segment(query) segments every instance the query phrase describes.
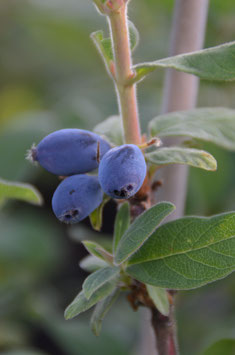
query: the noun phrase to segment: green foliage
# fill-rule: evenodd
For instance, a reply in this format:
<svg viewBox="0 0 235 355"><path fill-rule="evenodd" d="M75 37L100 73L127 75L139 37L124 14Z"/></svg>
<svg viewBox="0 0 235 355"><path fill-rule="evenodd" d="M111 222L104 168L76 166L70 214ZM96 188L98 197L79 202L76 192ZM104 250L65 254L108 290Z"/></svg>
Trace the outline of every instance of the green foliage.
<svg viewBox="0 0 235 355"><path fill-rule="evenodd" d="M43 201L41 194L38 192L36 188L29 184L25 184L16 182L11 182L4 180L0 179L0 204L4 202L4 200L11 199L15 199L20 200L31 203L37 205L42 205Z"/></svg>
<svg viewBox="0 0 235 355"><path fill-rule="evenodd" d="M94 132L100 135L105 137L111 144L116 145L122 145L124 142L123 137L123 133L121 117L119 116L111 116L105 120L94 127Z"/></svg>
<svg viewBox="0 0 235 355"><path fill-rule="evenodd" d="M128 202L124 202L120 207L116 215L114 227L113 247L113 252L115 253L117 249L119 241L120 241L123 235L129 227L130 223L130 211L129 204Z"/></svg>
<svg viewBox="0 0 235 355"><path fill-rule="evenodd" d="M107 250L103 247L97 243L92 241L84 240L86 241L82 241L82 243L89 253L110 263L110 261L111 263L113 258L109 251Z"/></svg>
<svg viewBox="0 0 235 355"><path fill-rule="evenodd" d="M203 355L223 355L221 354L228 355L234 355L235 353L235 339L222 339L211 345L204 353L203 351Z"/></svg>
<svg viewBox="0 0 235 355"><path fill-rule="evenodd" d="M91 224L94 230L99 231L101 230L103 218L103 210L105 205L110 199L110 197L106 195L105 194L102 202L99 207L92 212L89 216Z"/></svg>
<svg viewBox="0 0 235 355"><path fill-rule="evenodd" d="M104 318L117 299L120 293L119 289L114 289L114 291L108 296L98 303L97 304L93 312L91 319L91 328L93 332L96 336L99 336L101 331L102 326L102 322Z"/></svg>
<svg viewBox="0 0 235 355"><path fill-rule="evenodd" d="M226 213L208 218L198 217L186 217L167 223L156 230L146 242L128 261L127 272L133 277L142 282L160 287L176 289L189 289L199 287L224 277L231 273L235 268L235 213Z"/></svg>
<svg viewBox="0 0 235 355"><path fill-rule="evenodd" d="M115 279L119 276L120 270L119 268L115 267L105 267L103 268L98 270L87 277L83 284L83 290L85 297L89 300L92 295L100 288L105 284Z"/></svg>
<svg viewBox="0 0 235 355"><path fill-rule="evenodd" d="M172 203L166 202L161 202L148 210L138 217L131 225L124 234L119 243L116 251L115 260L116 264L121 264L126 260L142 246L154 231L160 223L167 216L174 211L175 207Z"/></svg>
<svg viewBox="0 0 235 355"><path fill-rule="evenodd" d="M167 316L169 315L170 308L167 291L165 289L149 285L146 285L147 290L149 295L157 309L164 315Z"/></svg>
<svg viewBox="0 0 235 355"><path fill-rule="evenodd" d="M157 165L180 164L184 164L203 169L213 171L217 169L217 163L215 159L212 155L207 152L202 150L194 149L179 147L165 147L157 149L150 153L147 153L145 156L148 162L152 164Z"/></svg>
<svg viewBox="0 0 235 355"><path fill-rule="evenodd" d="M107 71L109 72L110 70L110 66L114 59L112 44L112 41L110 37L105 38L103 32L104 31L98 30L100 31L93 32L91 35L91 39L92 39L102 58L106 66ZM138 31L135 26L131 21L128 21L129 27L129 34L131 50L133 51L137 46L139 41L139 35Z"/></svg>
<svg viewBox="0 0 235 355"><path fill-rule="evenodd" d="M132 82L138 82L148 74L159 68L172 68L186 73L193 74L203 79L209 80L226 81L230 81L235 80L235 64L234 60L235 48L235 42L230 42L214 47L187 54L181 54L176 56L163 59L152 62L135 65L134 68L136 75Z"/></svg>
<svg viewBox="0 0 235 355"><path fill-rule="evenodd" d="M66 308L65 313L65 319L67 320L73 318L83 312L87 310L97 303L98 302L112 293L115 288L116 287L114 283L110 282L106 283L101 287L91 296L89 300L85 297L84 292L82 291L78 294L72 303Z"/></svg>
<svg viewBox="0 0 235 355"><path fill-rule="evenodd" d="M149 128L152 136L166 137L167 136L187 136L202 140L211 142L226 149L235 150L235 110L218 107L216 108L202 108L185 111L172 112L172 113L161 115L153 119L149 124Z"/></svg>
<svg viewBox="0 0 235 355"><path fill-rule="evenodd" d="M88 255L80 261L79 266L84 270L87 272L93 272L97 270L105 267L109 265L104 261L104 260L93 255Z"/></svg>

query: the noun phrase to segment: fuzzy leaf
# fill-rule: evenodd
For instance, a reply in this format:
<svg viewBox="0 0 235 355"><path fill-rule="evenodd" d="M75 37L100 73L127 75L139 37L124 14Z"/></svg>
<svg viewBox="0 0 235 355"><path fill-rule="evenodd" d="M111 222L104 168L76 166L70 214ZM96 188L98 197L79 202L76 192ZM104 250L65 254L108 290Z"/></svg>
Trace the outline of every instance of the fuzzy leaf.
<svg viewBox="0 0 235 355"><path fill-rule="evenodd" d="M133 22L132 23L129 19L128 22L129 30L129 34L131 50L134 51L137 46L138 46L139 40L139 33L136 27Z"/></svg>
<svg viewBox="0 0 235 355"><path fill-rule="evenodd" d="M227 43L217 46L190 53L183 54L147 63L142 63L134 66L133 68L136 72L136 76L133 80L133 82L137 82L144 78L148 74L159 68L172 68L187 73L196 75L202 79L222 81L230 81L235 80L235 41Z"/></svg>
<svg viewBox="0 0 235 355"><path fill-rule="evenodd" d="M108 282L115 279L119 274L120 273L120 269L116 267L106 267L101 269L100 269L93 273L87 277L83 284L83 291L86 298L88 299L101 287Z"/></svg>
<svg viewBox="0 0 235 355"><path fill-rule="evenodd" d="M123 131L121 117L119 116L111 116L105 120L94 127L94 132L102 136L108 140L111 144L116 145L121 145L124 143L123 138Z"/></svg>
<svg viewBox="0 0 235 355"><path fill-rule="evenodd" d="M105 64L108 71L109 73L110 65L110 64L114 59L112 44L111 38L109 37L105 38L102 30L98 30L100 31L93 32L91 35L91 39L92 39L100 54L103 59ZM139 35L138 31L134 25L131 21L128 21L129 27L129 33L131 50L134 50L138 44L139 40Z"/></svg>
<svg viewBox="0 0 235 355"><path fill-rule="evenodd" d="M163 315L168 316L169 314L170 307L168 297L167 291L165 289L149 285L146 285L147 290L149 295L156 307Z"/></svg>
<svg viewBox="0 0 235 355"><path fill-rule="evenodd" d="M0 179L0 205L6 199L15 199L20 200L31 203L32 204L38 205L42 205L43 201L41 194L36 190L36 188L29 184L14 182L12 182Z"/></svg>
<svg viewBox="0 0 235 355"><path fill-rule="evenodd" d="M156 230L142 247L129 259L128 263L127 272L133 277L142 282L163 288L182 289L190 289L199 287L226 276L235 270L235 213L226 213L208 218L198 217L187 217L170 222L163 225Z"/></svg>
<svg viewBox="0 0 235 355"><path fill-rule="evenodd" d="M216 342L212 345L204 352L203 351L203 355L223 355L221 354L228 355L234 355L235 353L235 339L222 339Z"/></svg>
<svg viewBox="0 0 235 355"><path fill-rule="evenodd" d="M101 268L108 266L108 265L104 260L93 255L88 255L80 261L79 266L84 270L88 272L93 272Z"/></svg>
<svg viewBox="0 0 235 355"><path fill-rule="evenodd" d="M117 299L120 293L120 289L115 289L112 293L97 304L91 318L91 328L93 332L96 336L99 336L101 331L102 326L102 322L104 318L114 303Z"/></svg>
<svg viewBox="0 0 235 355"><path fill-rule="evenodd" d="M96 243L92 241L89 241L85 240L87 241L82 241L82 243L87 250L90 254L102 259L110 263L110 261L111 263L113 258L112 256L107 250L97 243Z"/></svg>
<svg viewBox="0 0 235 355"><path fill-rule="evenodd" d="M172 112L172 113L161 115L153 119L149 124L149 128L152 136L157 136L161 137L170 136L189 136L198 139L211 142L229 150L235 150L235 110L219 107L216 108L202 108L185 111Z"/></svg>
<svg viewBox="0 0 235 355"><path fill-rule="evenodd" d="M110 67L110 63L113 59L113 55L112 48L111 39L109 38L104 38L103 31L99 30L100 31L93 32L90 36L94 43L97 48L98 51L103 59L104 62L107 70L109 73Z"/></svg>
<svg viewBox="0 0 235 355"><path fill-rule="evenodd" d="M65 319L67 320L73 318L83 312L87 310L97 303L98 302L112 293L115 287L114 283L106 283L93 294L89 300L88 301L82 290L79 294L78 294L71 304L66 308L65 313Z"/></svg>
<svg viewBox="0 0 235 355"><path fill-rule="evenodd" d="M93 211L89 216L90 222L91 224L93 229L97 231L100 231L102 227L103 217L103 210L105 205L110 199L110 197L106 195L105 194L102 202L98 207L98 208Z"/></svg>
<svg viewBox="0 0 235 355"><path fill-rule="evenodd" d="M207 152L202 150L194 149L179 147L163 147L165 148L160 148L150 153L144 154L148 162L155 165L181 164L184 164L203 169L208 170L215 171L217 168L217 163L215 159L212 155Z"/></svg>
<svg viewBox="0 0 235 355"><path fill-rule="evenodd" d="M130 211L129 204L130 203L126 202L122 204L116 215L114 227L114 231L113 248L113 252L115 253L119 242L121 239L123 235L129 227L130 223Z"/></svg>
<svg viewBox="0 0 235 355"><path fill-rule="evenodd" d="M175 209L175 207L172 203L166 202L162 202L157 204L145 212L141 215L135 220L124 234L119 243L116 251L115 260L116 264L120 264L126 260L142 246L154 231L161 221Z"/></svg>

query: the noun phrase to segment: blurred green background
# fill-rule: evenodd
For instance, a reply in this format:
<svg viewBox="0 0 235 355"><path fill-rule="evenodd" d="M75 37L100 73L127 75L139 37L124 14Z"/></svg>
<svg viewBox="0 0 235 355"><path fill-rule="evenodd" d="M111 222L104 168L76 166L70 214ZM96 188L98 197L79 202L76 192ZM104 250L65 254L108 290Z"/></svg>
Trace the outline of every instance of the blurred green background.
<svg viewBox="0 0 235 355"><path fill-rule="evenodd" d="M42 193L46 202L42 208L16 202L7 203L0 212L0 354L100 355L135 355L137 350L140 329L139 314L130 309L124 297L117 303L104 323L102 335L97 339L89 330L89 314L85 314L72 321L64 321L63 316L64 309L80 289L82 281L86 275L78 266L78 261L87 254L78 240L97 237L86 221L75 228L64 226L55 219L50 208L50 200L59 180L39 167L32 166L24 158L27 149L47 134L62 127L76 127L90 129L108 116L117 113L117 105L112 83L107 76L102 63L89 37L90 33L98 29L108 30L104 18L98 15L90 0L1 0L0 5L0 176L5 179L33 183ZM196 355L209 344L218 338L234 336L235 326L235 291L234 274L226 279L194 291L182 292L177 299L177 314L179 338L182 355ZM212 173L190 169L186 214L209 215L235 209L235 155L208 145L204 146L218 159L218 172ZM129 16L139 30L141 41L134 54L134 62L167 57L173 5L173 0L131 0ZM211 46L233 40L235 36L234 16L235 12L234 0L211 0L205 46ZM143 130L150 119L161 112L163 72L159 71L140 84L138 93L140 108L141 123ZM222 84L201 82L199 96L199 106L224 106L235 108L235 85L231 83ZM101 237L110 239L116 206L112 203L105 208L105 222Z"/></svg>

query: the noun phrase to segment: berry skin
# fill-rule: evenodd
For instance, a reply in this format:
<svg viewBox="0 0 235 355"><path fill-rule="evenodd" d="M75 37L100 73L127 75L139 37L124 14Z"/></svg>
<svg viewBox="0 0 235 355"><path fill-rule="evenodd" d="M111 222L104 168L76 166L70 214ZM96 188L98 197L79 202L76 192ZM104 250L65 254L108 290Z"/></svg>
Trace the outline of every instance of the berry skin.
<svg viewBox="0 0 235 355"><path fill-rule="evenodd" d="M134 195L141 187L145 178L147 169L144 157L141 151L137 146L131 144L127 144L109 150L104 156L100 163L99 168L99 179L101 186L105 193L114 198L119 199L127 199Z"/></svg>
<svg viewBox="0 0 235 355"><path fill-rule="evenodd" d="M60 183L54 193L52 200L52 208L54 213L58 219L62 222L69 224L73 224L79 222L85 218L97 208L101 204L103 197L103 191L102 191L97 177L83 174L79 175L75 175L68 177Z"/></svg>
<svg viewBox="0 0 235 355"><path fill-rule="evenodd" d="M97 155L97 146L99 141L99 145L100 160L103 156L110 148L110 144L93 132L79 129L61 129L63 130L56 131L43 138L41 142L37 146L32 148L31 153L32 160L37 161L48 171L56 175L66 176L88 172L98 168Z"/></svg>

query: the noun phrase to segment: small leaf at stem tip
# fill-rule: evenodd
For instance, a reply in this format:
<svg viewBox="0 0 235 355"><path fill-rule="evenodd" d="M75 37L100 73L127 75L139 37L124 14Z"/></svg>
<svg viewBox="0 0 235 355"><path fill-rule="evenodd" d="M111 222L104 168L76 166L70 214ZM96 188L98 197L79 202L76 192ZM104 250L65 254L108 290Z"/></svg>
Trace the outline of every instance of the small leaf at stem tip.
<svg viewBox="0 0 235 355"><path fill-rule="evenodd" d="M133 51L135 50L139 43L139 33L136 27L132 21L128 20L129 32L130 44L132 52Z"/></svg>
<svg viewBox="0 0 235 355"><path fill-rule="evenodd" d="M212 155L205 151L196 149L177 147L167 147L158 149L150 153L146 153L145 156L148 162L158 166L172 164L184 164L203 169L211 171L215 171L217 168L217 163L215 159Z"/></svg>
<svg viewBox="0 0 235 355"><path fill-rule="evenodd" d="M166 137L169 136L186 136L198 139L204 141L208 141L213 143L226 149L235 151L235 110L221 107L214 108L201 108L184 111L173 112L168 114L160 115L149 122L149 129L152 136Z"/></svg>
<svg viewBox="0 0 235 355"><path fill-rule="evenodd" d="M159 287L171 289L190 289L197 288L209 283L225 277L235 270L235 212L231 212L207 218L203 217L186 217L164 224L157 229L146 242L128 261L126 272L132 277L144 283Z"/></svg>
<svg viewBox="0 0 235 355"><path fill-rule="evenodd" d="M43 199L41 195L37 190L36 188L29 184L8 181L1 179L0 180L0 205L5 201L3 200L11 199L15 199L27 202L33 204L38 205L42 205L43 203Z"/></svg>
<svg viewBox="0 0 235 355"><path fill-rule="evenodd" d="M165 316L168 316L169 314L170 308L168 296L166 289L161 288L149 285L146 285L146 286L148 293L154 304L159 311L161 313Z"/></svg>
<svg viewBox="0 0 235 355"><path fill-rule="evenodd" d="M96 336L99 336L101 331L102 326L102 322L109 311L117 299L120 293L120 289L115 289L111 294L98 303L97 304L91 318L91 328L93 332Z"/></svg>
<svg viewBox="0 0 235 355"><path fill-rule="evenodd" d="M100 245L97 243L91 241L85 240L87 241L82 241L82 243L87 250L90 254L102 259L109 263L112 263L113 259L113 256L105 249Z"/></svg>
<svg viewBox="0 0 235 355"><path fill-rule="evenodd" d="M113 75L114 75L114 71L112 69L110 72L110 68L112 68L112 63L114 60L112 41L110 37L104 37L104 34L102 30L98 30L98 31L91 33L90 37L95 45L103 60L105 64L107 71ZM139 35L138 31L135 26L131 21L128 21L129 31L130 42L131 50L133 50L137 47L139 40Z"/></svg>
<svg viewBox="0 0 235 355"><path fill-rule="evenodd" d="M117 265L122 263L132 256L146 241L151 235L164 218L170 214L174 211L175 207L172 203L166 202L162 202L157 204L145 212L136 219L130 226L124 234L119 243L116 252L115 258L115 262Z"/></svg>
<svg viewBox="0 0 235 355"><path fill-rule="evenodd" d="M111 267L107 266L107 267L100 269L89 275L86 279L83 284L83 290L85 297L89 300L92 295L101 287L108 282L112 281L112 280L116 279L120 272L120 269L117 267Z"/></svg>
<svg viewBox="0 0 235 355"><path fill-rule="evenodd" d="M129 228L130 222L130 209L129 204L128 202L124 202L120 207L116 215L114 227L114 231L113 248L113 252L115 253L118 246L118 244L126 230Z"/></svg>
<svg viewBox="0 0 235 355"><path fill-rule="evenodd" d="M196 75L202 79L220 81L230 81L235 80L235 63L234 59L235 51L235 41L194 52L179 55L151 62L138 64L133 67L133 69L136 73L135 78L130 81L131 84L141 81L145 76L159 68L172 68L187 73Z"/></svg>
<svg viewBox="0 0 235 355"><path fill-rule="evenodd" d="M111 294L116 287L114 283L110 282L105 284L101 287L93 294L89 300L87 300L85 296L83 291L82 291L78 294L70 305L66 308L65 313L64 315L66 320L71 319L83 312L87 310L93 306L98 302L104 298Z"/></svg>

